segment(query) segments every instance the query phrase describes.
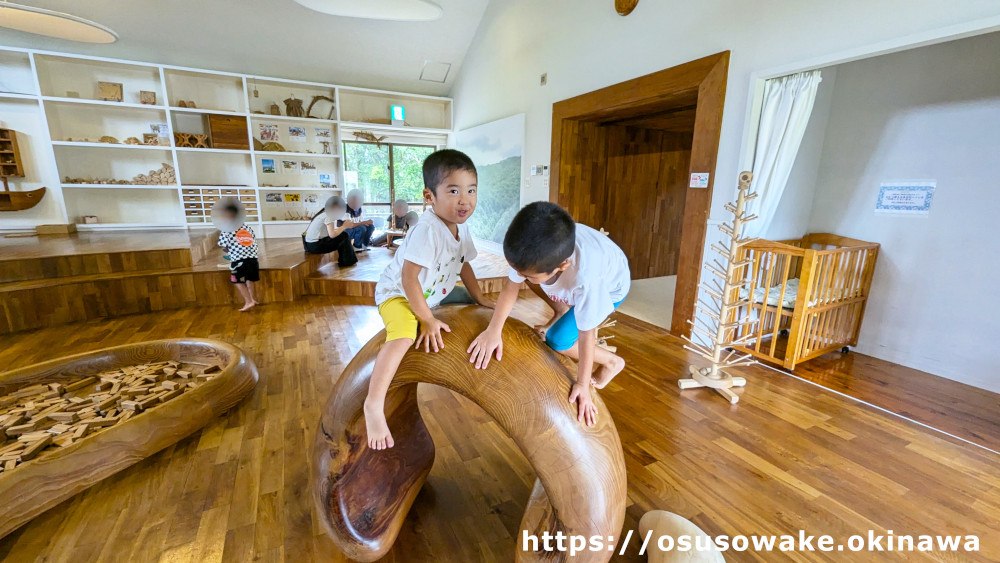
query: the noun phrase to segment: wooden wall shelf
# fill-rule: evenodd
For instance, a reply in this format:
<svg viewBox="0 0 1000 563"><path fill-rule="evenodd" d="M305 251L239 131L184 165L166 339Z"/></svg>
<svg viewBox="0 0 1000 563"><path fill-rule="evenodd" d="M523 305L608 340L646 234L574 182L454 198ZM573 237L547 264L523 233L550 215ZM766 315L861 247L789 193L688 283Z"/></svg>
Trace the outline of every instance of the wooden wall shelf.
<svg viewBox="0 0 1000 563"><path fill-rule="evenodd" d="M240 195L258 206L272 188L253 187L268 183L294 184L314 182L313 177L295 178L294 173L280 182L263 173L260 158L296 160L315 159L319 173L330 174L332 185L343 186L341 93L347 95L348 121L388 117L390 103L404 103L415 127L353 122L355 127L428 136L428 144L444 145L444 136L452 130L452 99L342 86L334 84L283 79L27 49L0 47L0 59L17 60L26 85L25 93L0 97L0 104L23 100L38 101L41 122L50 135L33 145L49 149L52 155L36 155L36 169L44 169L55 160L59 178L129 178L160 166L147 166L156 149L165 153L163 159L189 182L206 182L249 185L253 195ZM97 215L102 223L80 226L88 229L111 225L154 225L122 215L103 217L118 207L111 195L94 193L84 197L75 189L60 201L71 223L84 215ZM189 216L180 186L155 186L159 190L174 188L173 201L157 200L162 216L179 229L206 223L204 218ZM306 132L307 143L283 143L288 152L266 152L253 149L264 125L271 125L270 134L290 137L292 127ZM97 81L123 84L122 102L98 99ZM175 142L175 133L206 135L207 148L181 147ZM286 98L300 99L304 110L316 99L309 116L287 115ZM264 236L289 236L291 229L259 229ZM155 104L142 104L141 92L155 92ZM150 189L146 186L97 185L122 190ZM92 142L105 135L115 137L121 144ZM159 145L146 143L145 134L159 137ZM128 137L136 137L142 144L123 144ZM324 140L333 154L322 154L324 148ZM91 186L67 185L71 189ZM302 191L317 188L303 185ZM280 115L271 114L274 105ZM251 222L263 226L259 218ZM112 148L137 150L102 150Z"/></svg>

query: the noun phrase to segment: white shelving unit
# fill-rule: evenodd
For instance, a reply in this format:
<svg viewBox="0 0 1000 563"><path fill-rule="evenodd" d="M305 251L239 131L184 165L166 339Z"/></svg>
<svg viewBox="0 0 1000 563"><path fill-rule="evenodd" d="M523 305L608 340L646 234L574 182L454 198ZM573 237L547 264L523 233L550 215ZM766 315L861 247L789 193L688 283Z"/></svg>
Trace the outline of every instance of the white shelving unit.
<svg viewBox="0 0 1000 563"><path fill-rule="evenodd" d="M308 215L318 210L330 195L342 193L344 163L341 155L342 140L353 140L347 131L370 130L379 134L426 135L441 139L452 130L452 100L444 98L309 82L0 46L0 105L36 113L41 130L22 131L33 154L35 178L24 178L25 187L45 182L65 219L82 229L196 228L210 226L210 206L224 195L238 196L248 207L248 217L263 236L297 236L305 220L288 218ZM246 123L248 149L176 147L175 132L210 135L209 118L213 114ZM174 167L176 182L168 185L109 184L96 179L128 180L166 165ZM98 81L122 84L122 101L99 100ZM388 118L391 104L406 107L406 125L391 125ZM310 117L287 116L286 100L297 100ZM142 103L141 91L155 93L153 103ZM84 224L83 216L98 216L100 223ZM278 143L283 150L262 150L266 143ZM0 216L0 230L4 227L11 214ZM143 144L124 144L131 137Z"/></svg>

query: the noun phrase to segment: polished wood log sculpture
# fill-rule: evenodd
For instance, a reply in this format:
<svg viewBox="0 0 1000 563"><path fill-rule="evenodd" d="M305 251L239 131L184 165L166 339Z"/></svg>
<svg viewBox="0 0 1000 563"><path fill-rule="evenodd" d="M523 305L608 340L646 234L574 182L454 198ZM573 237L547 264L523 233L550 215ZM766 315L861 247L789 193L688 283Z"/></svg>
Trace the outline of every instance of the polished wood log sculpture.
<svg viewBox="0 0 1000 563"><path fill-rule="evenodd" d="M51 507L191 434L236 404L253 390L258 379L256 365L238 348L222 341L195 339L171 339L130 344L63 358L0 374L0 395L6 395L28 386L71 382L104 371L137 364L168 361L215 366L211 379L206 378L194 388L145 412L135 413L123 422L110 426L63 447L49 451L0 474L0 538Z"/></svg>
<svg viewBox="0 0 1000 563"><path fill-rule="evenodd" d="M491 362L487 370L475 370L465 349L488 324L492 311L478 306L447 306L436 309L434 314L450 326L443 350L437 354L411 350L403 359L386 398L386 414L396 447L380 451L367 449L363 405L374 360L384 341L384 333L377 334L356 356L337 381L321 417L314 455L314 495L321 520L330 536L349 558L370 562L388 553L434 461L434 444L420 415L416 397L417 382L438 385L467 397L486 411L518 446L539 476L522 519L516 550L520 561L558 561L568 559L568 553L522 552L522 534L562 533L618 538L625 516L626 482L624 459L620 440L612 418L595 391L594 400L600 414L597 425L589 427L576 420L576 406L567 402L576 368L547 347L524 323L511 319L504 328L504 360ZM606 550L578 553L572 561L607 561L612 553Z"/></svg>

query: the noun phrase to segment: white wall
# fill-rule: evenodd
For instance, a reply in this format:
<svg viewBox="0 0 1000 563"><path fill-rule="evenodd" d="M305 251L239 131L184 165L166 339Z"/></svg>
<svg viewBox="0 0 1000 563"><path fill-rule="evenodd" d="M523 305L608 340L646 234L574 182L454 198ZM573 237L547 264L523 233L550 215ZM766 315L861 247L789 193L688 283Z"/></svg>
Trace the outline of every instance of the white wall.
<svg viewBox="0 0 1000 563"><path fill-rule="evenodd" d="M772 240L782 240L800 237L807 232L814 200L818 175L833 98L836 75L836 67L828 67L821 70L822 80L819 85L811 115L784 192L775 211L774 217L763 237Z"/></svg>
<svg viewBox="0 0 1000 563"><path fill-rule="evenodd" d="M456 126L459 130L518 113L527 113L525 157L526 164L550 164L551 103L725 50L732 50L718 165L713 217L721 217L722 205L734 195L752 73L854 50L889 48L883 42L907 43L981 27L1000 25L1000 4L994 0L964 0L958 3L935 0L843 0L836 2L797 2L789 0L703 0L699 2L670 2L643 0L629 17L620 17L614 10L612 0L491 0L454 88ZM534 182L523 192L523 203L548 198L547 188ZM539 86L539 75L548 72L548 86ZM898 40L918 33L912 40Z"/></svg>
<svg viewBox="0 0 1000 563"><path fill-rule="evenodd" d="M51 159L51 151L47 134L38 102L31 100L0 99L0 127L12 129L16 131L19 150L25 174L25 178L9 178L11 191L25 191L47 186L47 192L36 206L28 210L0 212L0 230L33 230L37 224L59 224L66 223L63 207L59 176Z"/></svg>
<svg viewBox="0 0 1000 563"><path fill-rule="evenodd" d="M1000 32L988 35L840 65L816 183L814 204L808 229L812 232L831 232L882 244L858 351L987 389L1000 391L1000 350L995 343L1000 330L1000 242L995 228L1000 216L1000 52ZM924 217L873 214L880 182L930 179L937 180L932 211Z"/></svg>
<svg viewBox="0 0 1000 563"><path fill-rule="evenodd" d="M747 113L754 76L774 76L811 68L979 30L1000 28L1000 4L994 0L943 2L936 0L844 0L836 2L796 2L789 0L704 0L700 2L640 1L632 15L622 18L614 12L612 0L545 1L531 0L491 0L451 95L455 98L456 129L462 129L514 114L526 112L525 164L550 164L551 103L725 50L732 51L716 176L712 216L714 222L727 218L721 207L735 194L736 179L746 155L741 152L748 123ZM548 198L548 188L537 181L522 188L522 203ZM548 73L548 86L539 86L539 74ZM937 373L954 376L955 369L934 369ZM942 213L947 204L939 201L935 213ZM977 303L964 316L976 315ZM892 258L884 260L883 267L890 267ZM869 317L868 330L876 325Z"/></svg>

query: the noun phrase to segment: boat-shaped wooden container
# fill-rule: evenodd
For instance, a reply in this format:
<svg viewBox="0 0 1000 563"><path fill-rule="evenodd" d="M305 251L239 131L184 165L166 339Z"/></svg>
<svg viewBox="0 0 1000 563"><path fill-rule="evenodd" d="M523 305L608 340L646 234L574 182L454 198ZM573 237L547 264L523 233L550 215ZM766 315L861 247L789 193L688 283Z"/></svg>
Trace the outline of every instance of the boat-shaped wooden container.
<svg viewBox="0 0 1000 563"><path fill-rule="evenodd" d="M252 391L258 379L256 366L242 350L225 342L203 339L171 339L130 344L62 358L0 374L0 396L29 385L72 381L84 376L124 366L170 360L186 363L215 364L223 370L210 380L187 392L125 421L88 436L66 447L46 450L36 458L0 474L0 537L5 536L39 514L108 477L186 437L235 405Z"/></svg>

